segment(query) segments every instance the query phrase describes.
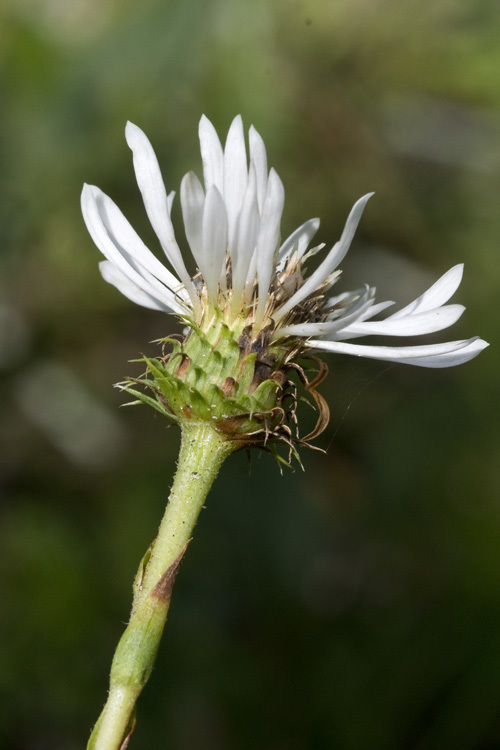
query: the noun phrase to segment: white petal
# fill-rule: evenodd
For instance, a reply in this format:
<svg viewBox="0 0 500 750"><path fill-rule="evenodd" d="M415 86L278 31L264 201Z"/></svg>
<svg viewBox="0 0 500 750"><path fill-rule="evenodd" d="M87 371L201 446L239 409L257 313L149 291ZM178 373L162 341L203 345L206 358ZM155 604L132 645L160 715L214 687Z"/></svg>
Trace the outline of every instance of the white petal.
<svg viewBox="0 0 500 750"><path fill-rule="evenodd" d="M375 288L366 285L362 288L337 296L340 304L336 307L329 304L325 305L325 311L329 310L328 317L329 321L337 320L341 318L345 320L347 316L351 316L354 311L357 315L356 320L361 314L361 310L364 312L372 305L375 293Z"/></svg>
<svg viewBox="0 0 500 750"><path fill-rule="evenodd" d="M422 312L436 308L446 303L455 292L461 283L463 272L463 264L458 264L450 269L441 277L423 294L404 308L389 316L393 319L401 318L417 312Z"/></svg>
<svg viewBox="0 0 500 750"><path fill-rule="evenodd" d="M332 309L351 298L362 292L364 290L358 291L353 292L351 291L344 292L328 299L323 308L326 311L331 309L333 313L336 311ZM341 311L342 309L346 306L342 306Z"/></svg>
<svg viewBox="0 0 500 750"><path fill-rule="evenodd" d="M219 281L225 265L227 246L227 217L225 205L221 193L213 183L208 190L204 208L203 221L203 239L202 250L203 262L202 271L207 288L210 302L215 303L217 294Z"/></svg>
<svg viewBox="0 0 500 750"><path fill-rule="evenodd" d="M389 307L395 304L394 301L385 301L378 303L374 304L361 316L360 320L367 320L373 317Z"/></svg>
<svg viewBox="0 0 500 750"><path fill-rule="evenodd" d="M278 258L279 262L277 270L279 271L285 266L285 261L295 249L299 258L302 257L313 237L316 233L320 225L320 220L316 218L307 221L292 233L282 244L278 252Z"/></svg>
<svg viewBox="0 0 500 750"><path fill-rule="evenodd" d="M262 321L267 301L270 283L275 269L275 254L278 247L280 232L280 225L284 202L284 190L282 182L275 171L271 169L262 219L256 253L259 297L255 320L258 326Z"/></svg>
<svg viewBox="0 0 500 750"><path fill-rule="evenodd" d="M190 248L199 268L201 269L202 234L203 214L205 195L201 184L196 176L193 172L189 172L184 177L181 183L180 199L186 235Z"/></svg>
<svg viewBox="0 0 500 750"><path fill-rule="evenodd" d="M99 268L104 280L114 286L126 297L135 303L147 308L154 309L166 312L179 311L174 307L163 303L153 297L124 275L112 262L106 260L99 263Z"/></svg>
<svg viewBox="0 0 500 750"><path fill-rule="evenodd" d="M136 177L150 222L168 259L184 284L194 305L198 305L196 294L175 238L174 230L170 219L167 195L156 156L149 140L140 128L128 122L126 128L126 136L127 142L133 153L133 158Z"/></svg>
<svg viewBox="0 0 500 750"><path fill-rule="evenodd" d="M367 194L357 201L352 208L340 239L332 249L330 262L332 264L332 270L338 266L347 253L366 205L369 199L374 193L372 192Z"/></svg>
<svg viewBox="0 0 500 750"><path fill-rule="evenodd" d="M324 311L331 310L329 317L342 315L347 305L340 306L338 310L332 308L357 294L363 293L363 289L357 292L346 292L332 298L325 304ZM370 307L368 308L360 315L359 320L368 320L394 304L394 301L383 301L385 302L375 303L371 302ZM376 288L372 287L373 296L375 294Z"/></svg>
<svg viewBox="0 0 500 750"><path fill-rule="evenodd" d="M246 304L250 304L252 298L254 287L256 280L257 276L256 272L257 266L257 259L256 252L255 250L251 258L245 283L244 295L244 299Z"/></svg>
<svg viewBox="0 0 500 750"><path fill-rule="evenodd" d="M228 132L224 153L224 198L226 205L228 216L229 241L230 247L234 241L237 217L241 208L247 185L248 177L246 153L243 128L241 116L238 115L233 121Z"/></svg>
<svg viewBox="0 0 500 750"><path fill-rule="evenodd" d="M334 246L325 259L316 270L305 282L299 290L280 308L275 313L273 317L277 322L281 319L297 305L305 299L317 289L328 277L345 256L348 250L367 201L374 193L369 193L357 201L352 208L343 231L341 238Z"/></svg>
<svg viewBox="0 0 500 750"><path fill-rule="evenodd" d="M357 322L343 328L339 336L343 339L352 336L378 335L397 336L409 336L422 335L442 330L454 324L466 309L461 305L448 305L434 310L414 314L404 318L398 319L390 317L382 321Z"/></svg>
<svg viewBox="0 0 500 750"><path fill-rule="evenodd" d="M335 318L330 318L325 321L313 323L305 323L287 326L277 329L273 338L275 340L285 335L297 335L307 337L318 335L328 336L328 338L335 339L334 333L345 328L351 323L359 319L370 306L375 292L374 288L366 287L366 289L360 291L359 296L353 298L352 303L342 310L336 311L341 314Z"/></svg>
<svg viewBox="0 0 500 750"><path fill-rule="evenodd" d="M349 326L362 318L372 305L375 292L375 288L371 287L367 287L361 296L346 308L342 315L338 317L334 317L330 313L328 322L329 330L331 334L339 330L343 331L344 328Z"/></svg>
<svg viewBox="0 0 500 750"><path fill-rule="evenodd" d="M93 201L103 227L112 241L114 247L120 252L122 256L126 255L127 263L137 263L175 292L182 284L151 252L143 242L120 210L113 201L98 188L94 186L84 186L86 197L82 194L82 200L87 206L87 201ZM189 298L184 289L179 293L186 302Z"/></svg>
<svg viewBox="0 0 500 750"><path fill-rule="evenodd" d="M114 228L118 226L120 239L124 241L126 248L122 245L114 235L111 229L105 206L114 205L98 188L85 184L81 198L82 212L88 231L97 246L109 261L125 276L134 284L153 297L171 307L173 295L158 279L160 269L174 280L173 289L180 284L149 252L142 243L121 213L115 206L124 223L124 228L119 225L115 216ZM180 301L176 304L178 310L184 309ZM159 265L151 265L151 258ZM154 268L154 274L147 269ZM105 204L104 199L110 202Z"/></svg>
<svg viewBox="0 0 500 750"><path fill-rule="evenodd" d="M200 120L199 129L199 135L203 167L204 181L206 191L213 183L223 194L223 150L219 138L213 125L204 114Z"/></svg>
<svg viewBox="0 0 500 750"><path fill-rule="evenodd" d="M291 336L309 338L313 336L321 336L329 331L328 326L332 325L326 322L308 323L303 323L295 324L276 329L273 335L273 341L277 341L281 338Z"/></svg>
<svg viewBox="0 0 500 750"><path fill-rule="evenodd" d="M312 340L305 342L305 346L333 353L346 354L386 361L397 362L425 367L438 368L454 366L464 363L478 355L483 349L487 347L488 343L479 338L473 338L468 340L463 340L431 345L402 347L366 346L346 343L317 340Z"/></svg>
<svg viewBox="0 0 500 750"><path fill-rule="evenodd" d="M241 303L241 297L247 276L249 266L255 250L258 235L261 224L258 210L255 168L251 165L248 184L245 194L242 207L237 221L235 242L230 247L232 266L233 309L235 313Z"/></svg>
<svg viewBox="0 0 500 750"><path fill-rule="evenodd" d="M249 131L249 145L250 159L253 163L255 168L257 181L257 195L259 211L262 216L268 181L267 158L266 150L263 140L252 124Z"/></svg>

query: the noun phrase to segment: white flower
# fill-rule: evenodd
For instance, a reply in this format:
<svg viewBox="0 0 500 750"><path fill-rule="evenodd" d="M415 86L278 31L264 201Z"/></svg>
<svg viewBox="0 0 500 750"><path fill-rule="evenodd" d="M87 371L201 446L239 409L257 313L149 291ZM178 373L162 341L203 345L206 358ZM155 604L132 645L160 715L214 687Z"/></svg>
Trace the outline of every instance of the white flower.
<svg viewBox="0 0 500 750"><path fill-rule="evenodd" d="M305 264L310 257L323 249L324 245L307 250L319 226L318 218L305 222L280 245L280 226L285 190L274 168L268 171L265 145L254 127L249 128L249 166L241 116L232 121L224 149L211 122L203 116L199 125L204 187L192 171L182 179L180 197L186 235L199 272L191 279L175 237L170 214L174 193L167 194L154 151L144 132L129 122L125 134L133 155L136 177L150 221L173 271L167 269L144 244L113 201L96 187L85 185L82 194L82 210L88 230L106 259L100 266L103 277L131 300L143 306L177 314L185 320L193 320L207 328L214 315L221 313L230 327L243 319L256 336L261 329L272 330L272 342L289 341L293 347L341 353L435 368L457 365L472 359L489 344L479 338L413 346L381 346L352 344L345 341L370 335L399 336L426 335L449 327L461 316L464 306L447 303L461 282L463 265L454 266L420 297L382 321L373 319L393 302L376 303L373 286L329 297L327 293L341 273L336 269L346 255L370 193L354 203L341 237L310 276L305 276Z"/></svg>

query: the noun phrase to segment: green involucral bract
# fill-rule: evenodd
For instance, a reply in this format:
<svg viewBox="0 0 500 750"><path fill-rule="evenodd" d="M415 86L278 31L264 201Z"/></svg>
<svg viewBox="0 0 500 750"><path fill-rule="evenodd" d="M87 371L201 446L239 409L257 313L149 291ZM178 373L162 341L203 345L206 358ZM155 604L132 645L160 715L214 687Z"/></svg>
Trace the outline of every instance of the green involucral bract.
<svg viewBox="0 0 500 750"><path fill-rule="evenodd" d="M298 367L288 364L294 347L271 343L273 328L272 324L255 333L245 319L233 321L230 326L217 311L208 323L200 326L190 320L188 333L184 339L168 337L160 340L165 351L167 347L171 350L158 359L145 357L138 361L146 363L146 371L142 377L129 380L119 385L140 402L149 404L173 421L181 425L193 420L209 421L216 430L242 445L265 444L268 440L284 442L290 446L299 441L295 431L296 386L287 376L287 371ZM145 386L150 394L138 390L137 385Z"/></svg>

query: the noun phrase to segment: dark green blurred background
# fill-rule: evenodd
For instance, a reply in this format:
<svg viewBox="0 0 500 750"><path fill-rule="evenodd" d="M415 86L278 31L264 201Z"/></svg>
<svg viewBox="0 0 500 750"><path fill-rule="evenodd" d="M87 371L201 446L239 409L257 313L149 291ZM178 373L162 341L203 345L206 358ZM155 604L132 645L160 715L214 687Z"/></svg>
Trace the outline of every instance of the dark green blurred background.
<svg viewBox="0 0 500 750"><path fill-rule="evenodd" d="M75 750L82 748L104 701L111 656L129 613L132 578L141 555L155 534L171 482L179 436L146 408L118 409L124 398L110 385L137 371L126 361L156 348L149 341L173 331L168 317L134 306L101 280L97 267L99 256L84 227L78 203L82 182L95 183L113 197L152 249L158 247L143 210L123 132L127 118L143 128L154 143L170 191L190 168L201 174L196 124L204 111L224 136L236 112L259 129L287 192L283 234L314 215L323 219L318 241L335 242L353 201L368 191L375 190L344 268L343 289L376 283L380 297L407 303L456 262L466 262L465 280L454 300L469 307L462 321L433 341L480 335L495 344L498 338L500 198L500 4L486 0L225 0L4 0L0 13L1 116L0 121L0 363L2 368L0 690L0 747L9 750ZM132 745L135 749L232 750L492 749L500 747L500 508L497 345L472 362L456 369L436 371L337 357L329 358L330 376L322 391L333 408L330 427L317 443L329 453L303 452L305 471L279 473L271 457L240 455L229 459L207 504L175 588L174 601L156 669L139 706L139 723ZM177 206L178 237L185 247Z"/></svg>

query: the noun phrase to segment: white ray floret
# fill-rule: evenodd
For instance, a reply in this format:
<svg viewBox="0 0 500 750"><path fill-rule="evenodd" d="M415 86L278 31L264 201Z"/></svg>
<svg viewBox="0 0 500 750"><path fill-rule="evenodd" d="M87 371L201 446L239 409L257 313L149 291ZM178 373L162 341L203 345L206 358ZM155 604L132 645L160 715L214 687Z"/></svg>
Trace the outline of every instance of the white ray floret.
<svg viewBox="0 0 500 750"><path fill-rule="evenodd" d="M440 368L458 365L466 362L478 355L488 344L479 337L468 339L437 344L402 347L370 346L320 340L316 341L311 340L307 343L310 347L333 353L346 354L386 361L397 362L432 368Z"/></svg>
<svg viewBox="0 0 500 750"><path fill-rule="evenodd" d="M320 220L316 218L307 221L303 224L289 236L281 246L278 252L278 258L277 271L279 272L283 270L287 261L294 252L299 260L306 251L313 237L319 228L320 224Z"/></svg>
<svg viewBox="0 0 500 750"><path fill-rule="evenodd" d="M148 217L164 251L167 258L174 268L189 294L194 306L196 306L197 302L192 283L184 263L183 257L175 239L174 231L170 216L170 206L157 159L153 149L148 139L141 129L129 122L125 130L127 142L133 153L134 166L137 182L141 192Z"/></svg>
<svg viewBox="0 0 500 750"><path fill-rule="evenodd" d="M186 236L198 273L192 278L175 237L171 214L174 192L167 194L154 149L141 129L128 122L125 136L133 154L134 167L146 212L172 271L167 268L144 244L114 202L96 187L86 185L82 193L82 211L91 236L107 260L99 264L103 278L134 302L145 307L176 314L200 324L221 313L230 327L243 318L256 336L262 328L271 326L273 342L290 340L291 348L311 349L429 367L450 367L470 360L488 345L480 338L414 346L380 346L345 343L364 336L420 336L440 331L454 324L465 310L460 304L447 304L460 285L464 265L455 265L413 302L381 320L373 320L393 302L375 302L375 289L370 287L329 297L327 291L339 278L338 266L347 253L371 192L355 202L340 238L308 277L304 268L310 257L323 249L324 245L307 249L319 228L319 219L309 219L280 244L280 226L284 203L284 186L274 169L269 169L264 141L252 125L249 132L248 156L241 116L232 121L224 148L212 124L204 115L198 125L203 169L203 185L192 171L181 182L180 199Z"/></svg>

